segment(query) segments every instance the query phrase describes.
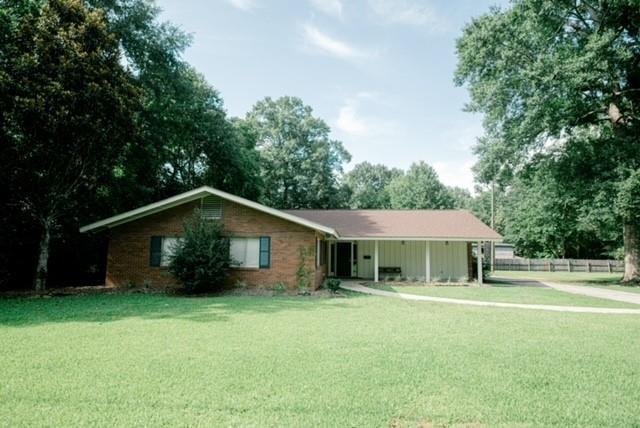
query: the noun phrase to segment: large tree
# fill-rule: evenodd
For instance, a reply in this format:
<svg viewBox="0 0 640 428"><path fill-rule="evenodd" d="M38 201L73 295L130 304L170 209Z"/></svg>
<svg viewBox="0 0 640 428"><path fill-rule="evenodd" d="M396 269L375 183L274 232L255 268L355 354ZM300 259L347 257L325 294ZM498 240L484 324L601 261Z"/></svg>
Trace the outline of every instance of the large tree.
<svg viewBox="0 0 640 428"><path fill-rule="evenodd" d="M32 8L28 13L13 9L14 24L3 36L5 43L2 47L0 81L2 92L0 123L2 129L4 180L11 191L8 204L36 221L41 231L35 289L45 289L50 241L63 216L73 215L80 199L86 197L102 183L111 172L111 165L120 155L123 147L134 132L133 118L138 107L139 94L121 63L117 39L108 32L103 12L88 10L80 0L50 0L44 6Z"/></svg>
<svg viewBox="0 0 640 428"><path fill-rule="evenodd" d="M343 170L343 164L351 159L341 142L329 138L330 128L323 120L313 116L311 107L306 105L298 98L285 96L275 100L268 97L257 103L247 115L246 124L255 130L261 161L261 175L264 187L262 201L267 205L279 208L330 208L340 204L339 178Z"/></svg>
<svg viewBox="0 0 640 428"><path fill-rule="evenodd" d="M411 165L408 171L403 175L399 176L392 180L388 187L388 191L390 196L391 207L395 209L450 209L454 208L454 200L449 190L445 185L441 183L435 170L429 165L421 161Z"/></svg>
<svg viewBox="0 0 640 428"><path fill-rule="evenodd" d="M396 168L390 168L381 164L374 165L368 162L363 162L358 164L344 176L343 181L349 192L349 197L348 206L353 209L386 209L391 207L391 202L387 187L393 179L402 175L403 171Z"/></svg>
<svg viewBox="0 0 640 428"><path fill-rule="evenodd" d="M118 39L127 65L132 69L134 82L142 90L143 108L135 122L141 131L138 139L130 144L114 170L113 182L105 188L106 202L112 209L121 210L187 190L196 186L207 184L254 199L259 195L259 175L254 135L227 118L221 96L204 78L181 58L182 52L190 44L190 37L173 25L159 20L160 10L151 0L87 0L92 7L106 11L109 21L109 29Z"/></svg>
<svg viewBox="0 0 640 428"><path fill-rule="evenodd" d="M572 146L584 144L585 139L580 134L589 133L592 140L603 142L598 149L598 157L616 165L608 176L610 186L614 187L634 174L640 166L640 147L637 143L640 127L638 105L640 98L640 10L637 0L600 1L596 0L515 0L509 8L503 10L495 8L485 15L472 21L465 29L457 47L459 64L456 74L456 83L469 85L472 101L467 108L485 114L486 136L477 147L485 181L517 175L525 165L538 161L534 153L545 153L550 146L580 155ZM640 277L638 258L638 242L638 223L620 210L618 216L624 229L625 247L625 281L636 280ZM632 196L638 192L626 192Z"/></svg>

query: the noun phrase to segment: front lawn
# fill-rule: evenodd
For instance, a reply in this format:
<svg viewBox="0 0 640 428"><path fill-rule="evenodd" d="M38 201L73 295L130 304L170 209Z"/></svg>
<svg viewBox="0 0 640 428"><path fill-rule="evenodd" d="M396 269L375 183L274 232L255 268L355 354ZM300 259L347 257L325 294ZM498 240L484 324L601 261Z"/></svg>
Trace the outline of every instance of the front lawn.
<svg viewBox="0 0 640 428"><path fill-rule="evenodd" d="M510 303L536 304L570 306L633 308L638 309L639 305L586 296L572 294L544 287L522 286L515 286L511 284L503 283L486 284L481 287L474 285L463 286L431 285L381 283L375 284L367 282L367 286L388 291L437 297Z"/></svg>
<svg viewBox="0 0 640 428"><path fill-rule="evenodd" d="M462 306L355 295L344 298L249 297L192 298L134 294L0 300L0 426L427 426L431 424L527 426L631 426L640 424L640 316L580 314Z"/></svg>
<svg viewBox="0 0 640 428"><path fill-rule="evenodd" d="M554 272L502 271L496 271L491 275L497 278L518 279L530 279L588 286L594 286L614 290L640 293L640 286L636 285L632 286L621 284L622 274L618 273L598 273L576 272Z"/></svg>

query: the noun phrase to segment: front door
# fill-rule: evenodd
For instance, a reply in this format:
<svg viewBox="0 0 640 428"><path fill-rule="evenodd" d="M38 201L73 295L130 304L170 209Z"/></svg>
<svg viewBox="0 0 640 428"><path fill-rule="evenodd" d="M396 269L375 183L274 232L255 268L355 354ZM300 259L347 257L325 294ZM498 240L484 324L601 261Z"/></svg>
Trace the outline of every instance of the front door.
<svg viewBox="0 0 640 428"><path fill-rule="evenodd" d="M337 242L336 267L336 276L341 277L351 277L351 242Z"/></svg>

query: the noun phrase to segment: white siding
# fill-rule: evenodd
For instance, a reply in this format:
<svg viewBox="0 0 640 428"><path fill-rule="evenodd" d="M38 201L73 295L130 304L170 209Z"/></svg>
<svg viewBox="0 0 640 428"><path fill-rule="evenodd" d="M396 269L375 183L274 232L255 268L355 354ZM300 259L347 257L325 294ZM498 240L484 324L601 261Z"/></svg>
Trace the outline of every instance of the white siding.
<svg viewBox="0 0 640 428"><path fill-rule="evenodd" d="M453 242L431 241L431 269L432 281L459 281L468 279L467 252L466 253L467 246L466 242Z"/></svg>
<svg viewBox="0 0 640 428"><path fill-rule="evenodd" d="M425 253L425 241L387 241L379 241L379 267L401 267L403 277L424 281L426 268ZM432 281L462 281L467 280L468 273L466 247L466 242L451 242L433 241L430 243L431 271ZM358 277L370 279L374 277L374 241L358 241ZM365 259L365 256L370 256L370 259ZM382 273L380 279L385 278Z"/></svg>

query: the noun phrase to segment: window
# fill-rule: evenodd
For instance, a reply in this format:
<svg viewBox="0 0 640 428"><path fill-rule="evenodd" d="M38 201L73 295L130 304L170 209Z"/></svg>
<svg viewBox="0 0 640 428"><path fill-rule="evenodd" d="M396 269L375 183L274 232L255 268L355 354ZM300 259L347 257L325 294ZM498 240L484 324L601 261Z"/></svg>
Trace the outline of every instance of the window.
<svg viewBox="0 0 640 428"><path fill-rule="evenodd" d="M258 268L260 265L259 261L260 255L259 256L260 248L260 238L230 238L230 253L232 261L230 266L235 267Z"/></svg>
<svg viewBox="0 0 640 428"><path fill-rule="evenodd" d="M316 263L317 267L321 266L326 264L327 252L327 242L324 240L317 239L317 243L316 250L317 248Z"/></svg>
<svg viewBox="0 0 640 428"><path fill-rule="evenodd" d="M203 198L201 204L201 210L202 216L206 219L220 219L222 216L222 199L216 196L208 196Z"/></svg>
<svg viewBox="0 0 640 428"><path fill-rule="evenodd" d="M151 237L150 254L150 266L168 266L172 255L173 255L175 246L178 241L178 237L169 237L155 236Z"/></svg>
<svg viewBox="0 0 640 428"><path fill-rule="evenodd" d="M234 267L259 268L270 268L271 264L271 237L262 237L258 238L230 238L230 253L232 261L231 266Z"/></svg>

